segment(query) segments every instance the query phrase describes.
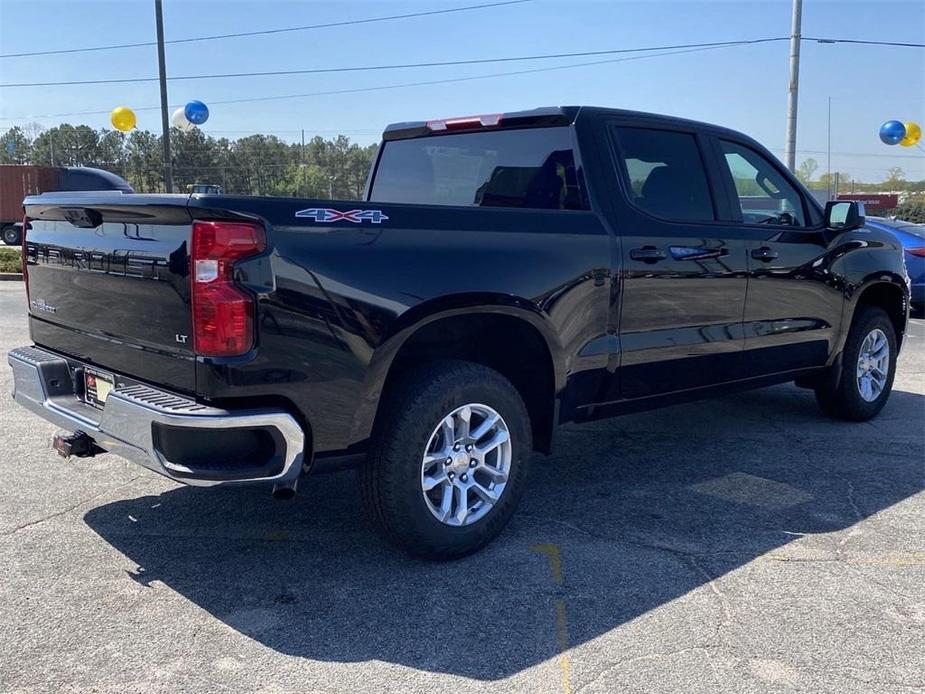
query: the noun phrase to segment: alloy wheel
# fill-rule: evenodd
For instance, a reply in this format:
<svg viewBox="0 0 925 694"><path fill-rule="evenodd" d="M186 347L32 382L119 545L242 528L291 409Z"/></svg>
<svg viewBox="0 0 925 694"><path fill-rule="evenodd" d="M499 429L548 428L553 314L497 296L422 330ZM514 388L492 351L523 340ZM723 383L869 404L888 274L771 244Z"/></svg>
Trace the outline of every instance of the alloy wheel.
<svg viewBox="0 0 925 694"><path fill-rule="evenodd" d="M470 525L484 517L499 500L504 492L510 473L512 454L511 436L507 424L497 411L485 404L471 403L457 408L441 420L429 438L422 461L421 486L425 501L431 513L441 522L447 525L460 527Z"/></svg>
<svg viewBox="0 0 925 694"><path fill-rule="evenodd" d="M868 402L874 402L885 389L889 375L890 355L889 341L885 333L881 329L877 328L868 333L863 341L859 352L856 373L856 380L859 393L862 399Z"/></svg>

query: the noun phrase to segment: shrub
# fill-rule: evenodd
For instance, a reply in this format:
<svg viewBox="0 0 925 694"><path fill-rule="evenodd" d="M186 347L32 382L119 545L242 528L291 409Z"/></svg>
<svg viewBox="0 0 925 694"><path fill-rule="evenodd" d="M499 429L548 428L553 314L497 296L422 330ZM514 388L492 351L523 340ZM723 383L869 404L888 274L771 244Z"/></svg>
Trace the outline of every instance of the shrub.
<svg viewBox="0 0 925 694"><path fill-rule="evenodd" d="M21 272L21 251L18 247L6 248L0 247L0 272L7 273L16 273Z"/></svg>
<svg viewBox="0 0 925 694"><path fill-rule="evenodd" d="M925 202L908 202L900 205L888 212L889 216L895 217L902 220L921 224L925 224Z"/></svg>

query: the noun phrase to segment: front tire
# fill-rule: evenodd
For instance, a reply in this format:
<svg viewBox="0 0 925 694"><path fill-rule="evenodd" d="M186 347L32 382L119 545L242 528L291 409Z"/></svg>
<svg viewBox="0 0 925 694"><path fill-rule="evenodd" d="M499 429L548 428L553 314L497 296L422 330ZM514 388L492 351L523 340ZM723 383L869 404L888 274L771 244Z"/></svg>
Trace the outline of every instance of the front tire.
<svg viewBox="0 0 925 694"><path fill-rule="evenodd" d="M375 527L387 540L413 555L430 559L452 559L470 554L490 542L509 521L523 492L531 448L531 428L527 410L516 388L498 372L478 364L459 361L439 361L408 372L386 395L367 461L359 473L364 503Z"/></svg>
<svg viewBox="0 0 925 694"><path fill-rule="evenodd" d="M842 353L842 364L837 378L834 370L821 379L815 389L816 399L822 411L830 416L850 421L866 421L876 416L885 405L891 391L896 369L897 345L895 329L886 312L876 306L861 306L857 310Z"/></svg>

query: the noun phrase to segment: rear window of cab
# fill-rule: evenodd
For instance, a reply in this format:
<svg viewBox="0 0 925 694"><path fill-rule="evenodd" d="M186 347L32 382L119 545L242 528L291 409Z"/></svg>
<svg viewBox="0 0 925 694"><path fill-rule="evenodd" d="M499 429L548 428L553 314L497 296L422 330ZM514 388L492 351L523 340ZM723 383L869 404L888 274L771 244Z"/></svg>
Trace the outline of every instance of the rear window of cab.
<svg viewBox="0 0 925 694"><path fill-rule="evenodd" d="M579 188L570 128L552 127L471 132L389 141L384 144L371 187L370 200L378 202L458 206L495 207L558 210L587 209Z"/></svg>

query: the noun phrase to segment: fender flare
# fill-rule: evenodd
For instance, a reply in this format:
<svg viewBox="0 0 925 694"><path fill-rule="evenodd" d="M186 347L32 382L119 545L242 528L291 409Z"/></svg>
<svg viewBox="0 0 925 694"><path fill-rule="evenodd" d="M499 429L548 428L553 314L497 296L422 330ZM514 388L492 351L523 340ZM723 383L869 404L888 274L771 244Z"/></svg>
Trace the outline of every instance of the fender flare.
<svg viewBox="0 0 925 694"><path fill-rule="evenodd" d="M546 315L532 302L512 295L481 293L445 296L418 304L396 318L382 342L372 354L361 389L361 393L353 419L351 441L362 441L369 437L377 414L380 400L387 378L396 357L407 342L418 330L436 321L448 318L481 314L506 316L522 320L538 331L549 351L554 371L554 388L557 398L564 388L568 373L563 350L557 334Z"/></svg>
<svg viewBox="0 0 925 694"><path fill-rule="evenodd" d="M894 286L899 290L903 298L904 325L908 324L910 305L910 291L906 278L892 271L878 271L868 275L860 282L851 286L846 295L843 310L842 329L838 337L837 345L832 354L832 362L842 352L856 312L860 297L870 288L879 285ZM902 336L898 334L897 338L901 340Z"/></svg>

